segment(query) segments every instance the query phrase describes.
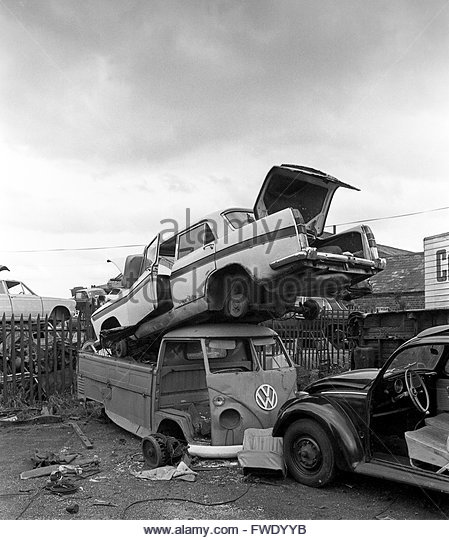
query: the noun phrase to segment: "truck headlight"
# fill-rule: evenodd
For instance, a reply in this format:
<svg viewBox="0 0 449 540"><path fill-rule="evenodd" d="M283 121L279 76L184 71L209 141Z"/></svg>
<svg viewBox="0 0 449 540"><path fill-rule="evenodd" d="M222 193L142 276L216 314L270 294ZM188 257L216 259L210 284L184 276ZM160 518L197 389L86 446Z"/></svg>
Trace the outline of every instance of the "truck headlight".
<svg viewBox="0 0 449 540"><path fill-rule="evenodd" d="M213 398L213 404L218 407L220 407L224 405L226 400L225 399L223 396L219 395Z"/></svg>

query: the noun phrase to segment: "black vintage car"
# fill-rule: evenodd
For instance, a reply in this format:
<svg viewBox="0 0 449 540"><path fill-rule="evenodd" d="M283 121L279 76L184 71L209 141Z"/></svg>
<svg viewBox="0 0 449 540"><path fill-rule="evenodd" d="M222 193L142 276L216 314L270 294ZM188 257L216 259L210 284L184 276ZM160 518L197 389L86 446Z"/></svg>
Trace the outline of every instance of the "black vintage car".
<svg viewBox="0 0 449 540"><path fill-rule="evenodd" d="M332 481L337 470L354 472L402 482L449 493L449 325L427 329L398 348L382 368L356 370L324 378L310 385L295 398L288 401L280 410L273 432L274 436L283 437L285 459L289 472L297 481L310 486L321 487Z"/></svg>

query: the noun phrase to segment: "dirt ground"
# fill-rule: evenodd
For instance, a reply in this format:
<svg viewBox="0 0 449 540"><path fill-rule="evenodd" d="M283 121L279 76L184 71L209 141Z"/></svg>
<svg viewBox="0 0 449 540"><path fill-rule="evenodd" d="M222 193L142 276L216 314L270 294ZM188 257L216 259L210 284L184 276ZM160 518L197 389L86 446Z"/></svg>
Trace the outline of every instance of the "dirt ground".
<svg viewBox="0 0 449 540"><path fill-rule="evenodd" d="M87 422L79 421L80 426L94 444L93 450L87 450L69 425L63 424L0 427L0 519L102 520L129 519L165 519L200 520L204 519L251 520L283 520L340 519L347 520L386 519L428 520L447 519L449 515L449 496L428 492L402 485L353 475L342 475L331 487L320 489L309 488L290 480L252 477L245 479L236 462L201 462L196 483L190 483L177 480L165 481L153 481L137 479L130 473L130 467L140 467L140 441L113 424L91 417ZM100 459L100 470L88 477L77 481L78 490L74 495L60 496L44 490L46 478L19 480L19 473L32 468L31 457L36 449L43 451L80 453L84 459L97 455ZM69 514L65 508L76 502L80 508L78 514ZM185 499L202 503L185 502ZM203 504L222 503L213 506ZM133 502L143 501L130 507ZM237 501L229 502L242 495Z"/></svg>

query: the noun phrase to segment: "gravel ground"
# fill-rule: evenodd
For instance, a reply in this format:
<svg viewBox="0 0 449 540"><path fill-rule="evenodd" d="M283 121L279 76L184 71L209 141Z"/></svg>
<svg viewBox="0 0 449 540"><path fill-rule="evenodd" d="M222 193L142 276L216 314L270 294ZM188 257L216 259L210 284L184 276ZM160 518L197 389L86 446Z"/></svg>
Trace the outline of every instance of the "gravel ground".
<svg viewBox="0 0 449 540"><path fill-rule="evenodd" d="M70 426L64 424L0 427L0 519L98 520L129 519L200 520L204 519L249 520L279 520L342 519L346 520L389 519L425 520L446 519L449 515L449 497L398 484L352 475L342 475L332 487L315 489L300 485L290 479L282 480L252 477L245 480L240 469L235 462L203 462L196 482L190 483L177 480L167 481L146 481L135 478L130 472L130 467L140 467L140 441L111 423L104 423L94 417L87 421L77 422L94 444L93 450L86 450ZM19 473L32 468L31 457L36 449L43 451L81 453L83 458L100 457L100 471L77 482L79 489L75 495L59 496L42 489L47 479L19 480ZM204 503L224 502L214 506L206 506L184 501L171 501L170 498L187 499ZM72 503L79 504L79 513L71 515L65 509ZM95 506L96 501L104 501L114 506ZM148 500L127 508L132 502ZM236 502L226 502L234 499L243 494Z"/></svg>

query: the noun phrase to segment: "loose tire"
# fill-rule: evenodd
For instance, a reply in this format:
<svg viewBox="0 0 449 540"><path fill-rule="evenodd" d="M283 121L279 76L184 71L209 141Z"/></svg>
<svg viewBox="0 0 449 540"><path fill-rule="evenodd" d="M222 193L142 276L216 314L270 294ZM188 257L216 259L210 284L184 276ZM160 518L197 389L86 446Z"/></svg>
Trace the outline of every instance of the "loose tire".
<svg viewBox="0 0 449 540"><path fill-rule="evenodd" d="M237 319L242 318L248 312L250 303L249 299L250 293L250 286L248 278L241 275L235 275L233 276L228 276L225 281L223 311L226 318Z"/></svg>
<svg viewBox="0 0 449 540"><path fill-rule="evenodd" d="M321 310L320 305L316 301L312 299L309 299L304 302L303 307L303 315L306 320L313 320L317 319L319 315Z"/></svg>
<svg viewBox="0 0 449 540"><path fill-rule="evenodd" d="M332 443L323 428L316 422L312 420L304 419L295 422L288 428L284 436L284 455L288 470L293 478L300 483L313 487L323 487L332 481L335 475L336 470L335 463L335 455Z"/></svg>
<svg viewBox="0 0 449 540"><path fill-rule="evenodd" d="M166 465L168 457L166 448L165 443L165 438L159 437L156 435L151 435L142 439L142 452L146 465L151 469L157 468Z"/></svg>

